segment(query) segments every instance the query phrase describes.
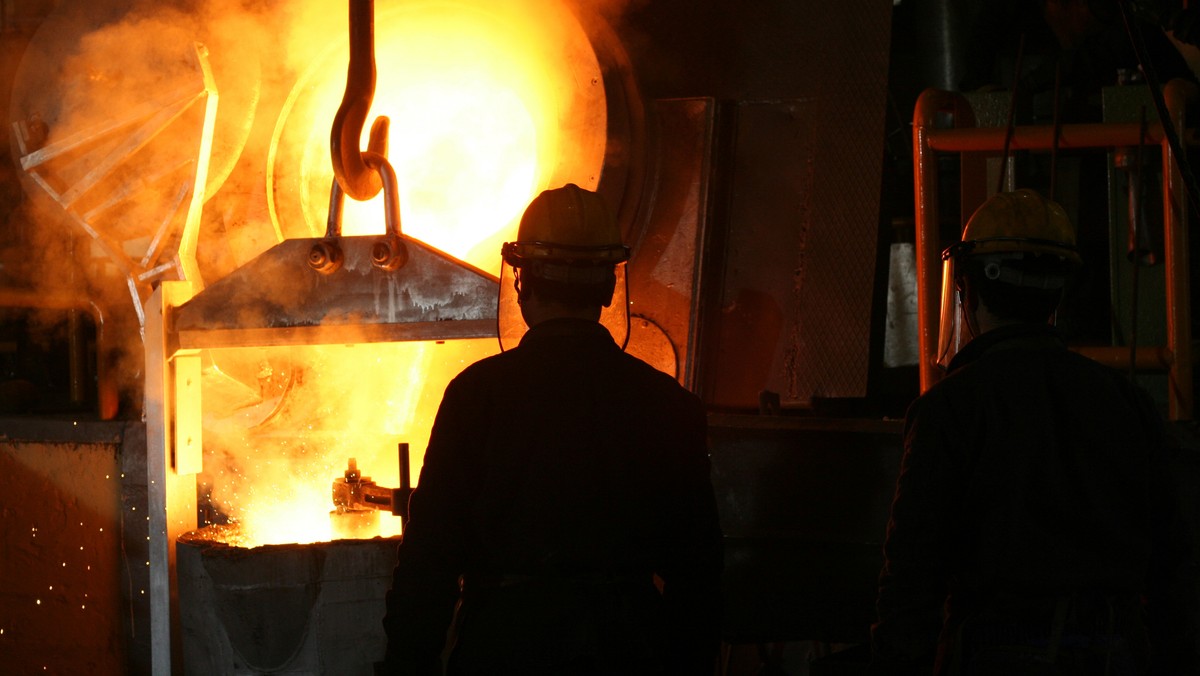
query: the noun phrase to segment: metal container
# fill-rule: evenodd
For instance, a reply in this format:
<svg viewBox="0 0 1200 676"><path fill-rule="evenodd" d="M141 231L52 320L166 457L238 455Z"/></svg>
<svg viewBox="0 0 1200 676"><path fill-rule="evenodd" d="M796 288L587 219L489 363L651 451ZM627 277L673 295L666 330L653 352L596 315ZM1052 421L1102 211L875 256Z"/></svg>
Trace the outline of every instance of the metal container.
<svg viewBox="0 0 1200 676"><path fill-rule="evenodd" d="M371 676L374 662L382 659L387 641L382 628L385 595L390 586L399 538L380 538L244 548L221 543L210 527L189 533L177 540L177 561L183 673L198 676L269 674Z"/></svg>

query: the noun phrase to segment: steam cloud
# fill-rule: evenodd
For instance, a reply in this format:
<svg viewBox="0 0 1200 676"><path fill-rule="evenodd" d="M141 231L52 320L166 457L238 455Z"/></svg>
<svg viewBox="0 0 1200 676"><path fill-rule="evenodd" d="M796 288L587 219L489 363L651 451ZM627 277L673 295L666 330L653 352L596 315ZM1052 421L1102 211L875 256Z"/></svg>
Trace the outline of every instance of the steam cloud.
<svg viewBox="0 0 1200 676"><path fill-rule="evenodd" d="M158 276L152 268L173 261L203 130L202 63L208 61L219 97L196 253L203 283L212 283L291 233L277 231L268 201L267 167L278 120L298 79L322 53L346 47L348 2L275 3L264 0L112 0L90 3L64 3L33 37L14 83L6 133L13 151L13 167L26 198L10 215L8 229L18 232L17 245L0 251L0 274L38 292L79 294L111 310L109 369L121 375L130 417L138 414L144 354L137 308L158 280L176 278L172 270ZM227 515L246 517L245 498L299 492L298 476L315 492L302 498L327 512L329 483L353 456L382 484L395 486L394 442L412 442L414 478L443 385L463 367L495 348L464 340L463 345L359 347L375 362L368 375L339 367L347 349L277 350L246 363L245 357L212 359L206 365L206 468L215 507ZM581 21L618 22L622 13L646 0L579 0L571 6ZM273 390L258 377L259 361L293 382L290 391ZM504 7L539 17L547 10L544 0L515 0ZM24 169L21 160L42 148L64 151ZM568 38L551 34L555 26L536 22L536 38L554 44ZM567 129L561 155L585 154L573 146L582 130ZM377 0L377 16L405 0ZM478 245L483 253L498 251L498 240ZM130 278L149 273L134 293ZM294 438L297 428L314 432L304 440ZM279 406L269 425L260 418ZM363 437L348 435L347 430L367 430ZM478 0L491 12L492 0Z"/></svg>

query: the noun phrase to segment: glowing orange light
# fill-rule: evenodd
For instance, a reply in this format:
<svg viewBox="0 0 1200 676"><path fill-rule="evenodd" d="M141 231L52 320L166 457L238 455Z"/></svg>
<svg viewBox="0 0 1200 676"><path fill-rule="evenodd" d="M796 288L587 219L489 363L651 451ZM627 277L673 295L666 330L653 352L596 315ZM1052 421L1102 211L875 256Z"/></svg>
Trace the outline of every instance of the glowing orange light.
<svg viewBox="0 0 1200 676"><path fill-rule="evenodd" d="M557 1L436 0L418 3L382 0L376 4L375 45L377 84L367 127L380 114L391 119L388 158L397 174L402 232L498 277L501 242L512 239L522 210L539 190L569 182L595 189L606 147L606 109L600 68L581 24ZM411 444L411 476L417 480L432 421L445 386L465 366L499 350L494 338L433 343L367 344L292 349L287 358L309 363L302 387L285 393L296 415L246 423L271 402L209 416L205 433L206 471L216 478L212 499L237 520L237 546L324 541L331 538L331 487L351 456L381 486L398 487L397 441ZM281 233L324 234L332 174L329 146L330 124L345 92L346 55L343 40L322 52L319 43L297 39L290 42L289 57L307 67L286 103L273 136L268 177L272 219ZM344 236L383 233L383 210L379 197L366 203L347 199L341 225ZM313 3L308 20L325 38L346 22L344 5ZM397 534L400 520L385 511L379 517L380 535ZM212 457L233 459L228 466L213 466ZM324 427L336 420L337 431Z"/></svg>

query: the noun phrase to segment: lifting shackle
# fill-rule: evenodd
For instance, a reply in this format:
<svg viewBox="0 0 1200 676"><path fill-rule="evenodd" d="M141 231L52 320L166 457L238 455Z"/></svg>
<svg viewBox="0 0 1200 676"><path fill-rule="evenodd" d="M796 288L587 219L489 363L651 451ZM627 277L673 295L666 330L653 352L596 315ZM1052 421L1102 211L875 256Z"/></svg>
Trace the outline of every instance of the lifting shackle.
<svg viewBox="0 0 1200 676"><path fill-rule="evenodd" d="M389 119L385 116L379 116L372 125L366 152L360 149L362 131L373 100L376 81L376 72L374 52L374 0L349 0L349 61L346 87L342 101L333 121L330 144L334 177L347 196L359 201L365 201L374 197L382 187L382 180L378 171L369 166L364 157L365 152L383 156L387 155Z"/></svg>
<svg viewBox="0 0 1200 676"><path fill-rule="evenodd" d="M389 119L380 115L372 125L367 151L359 148L363 125L372 104L376 77L373 32L373 0L350 0L349 30L350 36L350 53L346 88L342 102L335 116L331 133L331 154L334 177L331 188L326 235L311 246L308 256L308 266L327 276L341 269L345 257L340 239L345 195L362 202L370 200L383 190L387 231L372 244L370 255L374 267L391 272L403 267L408 261L407 248L401 235L398 186L394 170L387 159Z"/></svg>
<svg viewBox="0 0 1200 676"><path fill-rule="evenodd" d="M399 191L395 173L389 162L381 155L369 151L362 154L363 159L370 169L380 177L384 196L383 204L387 231L375 240L370 249L371 265L386 271L396 271L408 262L407 246L403 240L400 223ZM330 205L325 237L313 243L308 258L309 266L323 274L332 274L342 268L344 257L341 243L345 193L340 183L335 179L331 182Z"/></svg>

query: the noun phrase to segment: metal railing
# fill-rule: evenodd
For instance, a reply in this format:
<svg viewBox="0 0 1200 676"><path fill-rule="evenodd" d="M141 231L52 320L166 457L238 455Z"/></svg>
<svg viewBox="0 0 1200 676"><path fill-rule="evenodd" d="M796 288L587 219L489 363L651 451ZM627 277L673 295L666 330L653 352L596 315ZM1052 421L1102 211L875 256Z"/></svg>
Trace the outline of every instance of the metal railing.
<svg viewBox="0 0 1200 676"><path fill-rule="evenodd" d="M943 376L936 363L941 280L938 160L940 154L960 154L962 215L969 215L987 198L986 161L988 153L999 155L1005 148L1008 131L1005 127L978 127L972 107L962 93L931 89L922 92L915 107L913 121L916 261L918 305L918 342L920 389L923 393ZM1166 344L1141 346L1132 352L1133 368L1167 373L1168 417L1172 420L1192 420L1193 397L1186 189L1174 151L1160 122L1140 123L1093 123L1015 127L1007 139L1009 151L1028 150L1111 148L1153 143L1161 145L1166 327ZM1194 83L1173 80L1162 89L1174 128L1183 131L1186 106L1200 98ZM1130 367L1131 350L1126 347L1073 347L1078 352L1112 367Z"/></svg>

